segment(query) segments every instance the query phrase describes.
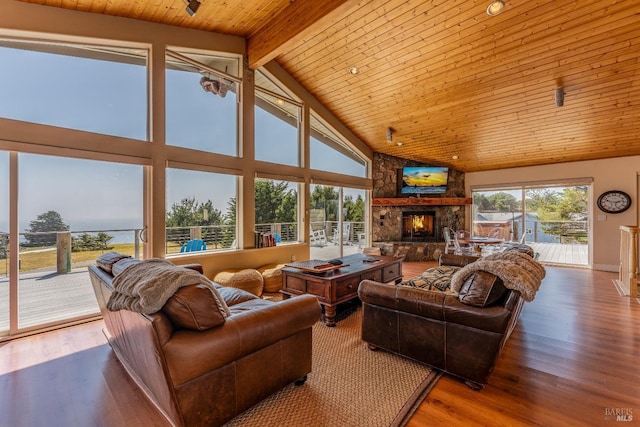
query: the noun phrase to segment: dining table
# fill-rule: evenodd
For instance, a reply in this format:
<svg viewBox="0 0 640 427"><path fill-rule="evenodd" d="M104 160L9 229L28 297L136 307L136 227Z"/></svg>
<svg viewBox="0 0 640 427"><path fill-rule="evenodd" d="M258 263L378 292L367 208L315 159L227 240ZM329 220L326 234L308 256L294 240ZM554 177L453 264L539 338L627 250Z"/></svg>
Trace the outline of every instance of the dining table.
<svg viewBox="0 0 640 427"><path fill-rule="evenodd" d="M469 245L473 247L473 251L479 256L487 255L491 253L499 252L501 251L496 245L501 245L505 241L497 238L486 237L480 236L472 236L470 237L458 238L458 242L464 244Z"/></svg>

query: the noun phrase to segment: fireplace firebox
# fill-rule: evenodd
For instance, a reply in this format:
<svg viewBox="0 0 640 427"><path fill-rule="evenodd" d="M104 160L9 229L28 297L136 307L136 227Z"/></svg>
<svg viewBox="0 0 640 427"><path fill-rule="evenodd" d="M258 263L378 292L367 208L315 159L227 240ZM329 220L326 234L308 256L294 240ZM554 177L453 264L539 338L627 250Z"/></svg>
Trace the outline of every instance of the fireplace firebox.
<svg viewBox="0 0 640 427"><path fill-rule="evenodd" d="M416 241L433 242L437 241L438 234L437 233L438 228L436 211L422 211L420 212L402 212L402 241Z"/></svg>

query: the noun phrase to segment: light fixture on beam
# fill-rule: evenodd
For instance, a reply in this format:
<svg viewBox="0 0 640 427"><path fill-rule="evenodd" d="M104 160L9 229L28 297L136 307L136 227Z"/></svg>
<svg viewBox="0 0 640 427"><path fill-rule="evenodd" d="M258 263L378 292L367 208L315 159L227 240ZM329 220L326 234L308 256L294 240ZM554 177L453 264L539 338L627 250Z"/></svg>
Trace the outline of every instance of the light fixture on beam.
<svg viewBox="0 0 640 427"><path fill-rule="evenodd" d="M488 6L486 10L486 13L490 16L496 16L503 12L505 7L505 3L501 0L496 0L498 1L492 1Z"/></svg>
<svg viewBox="0 0 640 427"><path fill-rule="evenodd" d="M564 88L560 87L555 89L555 103L556 107L562 107L564 104L564 98L565 94L563 89Z"/></svg>
<svg viewBox="0 0 640 427"><path fill-rule="evenodd" d="M186 10L186 11L189 15L190 16L194 16L200 6L200 1L198 0L184 0L187 5Z"/></svg>

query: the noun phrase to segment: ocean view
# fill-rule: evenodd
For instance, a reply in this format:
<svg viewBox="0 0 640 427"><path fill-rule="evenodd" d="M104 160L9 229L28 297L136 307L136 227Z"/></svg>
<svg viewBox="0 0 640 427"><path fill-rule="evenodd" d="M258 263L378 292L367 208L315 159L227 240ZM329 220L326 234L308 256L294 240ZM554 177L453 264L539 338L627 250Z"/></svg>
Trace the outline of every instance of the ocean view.
<svg viewBox="0 0 640 427"><path fill-rule="evenodd" d="M79 220L66 222L74 236L75 237L85 232L92 235L102 231L113 237L110 244L133 243L135 240L135 233L134 229L142 229L141 220L124 219L116 220ZM19 226L20 232L23 233L29 228L29 221L25 222L21 222ZM8 233L8 224L5 222L0 222L0 233ZM21 235L20 242L25 242L24 236Z"/></svg>

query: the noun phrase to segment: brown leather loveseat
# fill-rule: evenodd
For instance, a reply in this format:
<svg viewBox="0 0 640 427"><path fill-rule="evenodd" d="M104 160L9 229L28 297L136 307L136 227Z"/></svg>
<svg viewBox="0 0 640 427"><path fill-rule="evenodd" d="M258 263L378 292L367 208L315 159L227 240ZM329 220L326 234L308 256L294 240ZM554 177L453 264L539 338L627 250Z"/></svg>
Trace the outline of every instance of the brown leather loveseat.
<svg viewBox="0 0 640 427"><path fill-rule="evenodd" d="M365 280L359 284L359 296L363 304L362 339L373 349L380 348L416 360L463 379L470 388L479 389L484 387L504 345L515 326L524 302L521 291L506 288L502 280L494 274L479 270L474 272L462 282L459 292L453 292L449 289L430 289L421 288L427 280L422 277L404 281L401 286ZM439 267L426 272L435 271L443 275L450 274L447 285L456 272L473 266L466 264L484 262L475 257L456 255L441 255ZM544 270L531 256L511 255L519 262L531 260L536 277L534 282L544 276ZM432 280L428 287L440 286L439 280Z"/></svg>
<svg viewBox="0 0 640 427"><path fill-rule="evenodd" d="M211 291L198 284L180 287L159 311L149 314L122 309L113 312L107 307L114 289L114 276L111 266L89 266L91 280L106 326L109 341L118 357L129 373L150 399L174 426L216 426L221 425L283 387L294 382L302 384L311 370L312 336L312 325L319 320L322 311L315 297L303 296L279 302L264 300L240 289L223 287L214 284L215 289L224 302L216 301ZM201 273L203 269L191 265Z"/></svg>

